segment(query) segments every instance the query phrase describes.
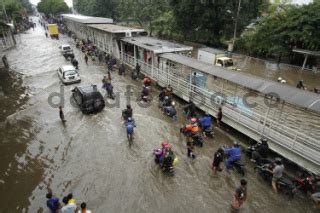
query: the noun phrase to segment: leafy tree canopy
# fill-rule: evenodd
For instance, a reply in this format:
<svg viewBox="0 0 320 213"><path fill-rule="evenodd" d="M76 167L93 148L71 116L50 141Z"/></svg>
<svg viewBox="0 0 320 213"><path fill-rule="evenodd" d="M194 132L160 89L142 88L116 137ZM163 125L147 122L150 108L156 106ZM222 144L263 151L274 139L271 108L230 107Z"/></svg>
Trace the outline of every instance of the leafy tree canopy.
<svg viewBox="0 0 320 213"><path fill-rule="evenodd" d="M43 13L49 16L50 15L57 15L63 13L65 13L69 12L69 9L67 5L64 1L65 0L40 0L42 1L38 3L37 7L38 11Z"/></svg>
<svg viewBox="0 0 320 213"><path fill-rule="evenodd" d="M272 11L269 15L265 17L259 22L255 28L244 33L238 42L240 48L244 49L251 54L275 54L286 55L290 54L293 48L299 48L313 50L320 50L320 1L318 0L313 3L308 5L298 6L289 5Z"/></svg>

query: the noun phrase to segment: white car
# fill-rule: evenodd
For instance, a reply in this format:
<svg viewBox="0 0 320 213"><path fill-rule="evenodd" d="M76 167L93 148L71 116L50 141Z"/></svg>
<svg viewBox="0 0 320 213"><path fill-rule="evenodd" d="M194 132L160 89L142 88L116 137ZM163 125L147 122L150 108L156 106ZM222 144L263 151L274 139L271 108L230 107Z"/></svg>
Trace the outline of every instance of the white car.
<svg viewBox="0 0 320 213"><path fill-rule="evenodd" d="M66 65L61 67L57 70L59 77L64 84L68 84L77 83L81 81L81 80L80 76L78 72L75 68L74 66L70 65Z"/></svg>
<svg viewBox="0 0 320 213"><path fill-rule="evenodd" d="M59 48L61 52L63 55L67 53L73 53L73 50L72 50L70 45L66 44L59 46Z"/></svg>

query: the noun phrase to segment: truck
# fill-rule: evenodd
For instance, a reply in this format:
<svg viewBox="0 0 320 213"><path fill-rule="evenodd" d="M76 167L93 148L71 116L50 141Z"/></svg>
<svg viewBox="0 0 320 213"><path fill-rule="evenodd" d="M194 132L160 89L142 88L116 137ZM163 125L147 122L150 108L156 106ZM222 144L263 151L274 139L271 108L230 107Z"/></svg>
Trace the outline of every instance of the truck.
<svg viewBox="0 0 320 213"><path fill-rule="evenodd" d="M49 34L52 39L54 38L59 39L59 33L57 24L48 24L48 30Z"/></svg>
<svg viewBox="0 0 320 213"><path fill-rule="evenodd" d="M216 49L205 47L207 48L200 48L198 51L198 60L217 66L223 67L224 68L234 70L239 70L234 65L234 64L233 60L229 57L226 56L226 52Z"/></svg>

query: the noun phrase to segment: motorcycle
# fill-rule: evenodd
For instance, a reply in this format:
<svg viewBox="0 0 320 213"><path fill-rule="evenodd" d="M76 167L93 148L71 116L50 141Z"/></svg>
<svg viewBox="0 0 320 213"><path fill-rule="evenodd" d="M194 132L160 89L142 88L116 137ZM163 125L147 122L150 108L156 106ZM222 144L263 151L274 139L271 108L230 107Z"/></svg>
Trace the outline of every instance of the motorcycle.
<svg viewBox="0 0 320 213"><path fill-rule="evenodd" d="M203 147L203 137L201 133L199 132L196 133L191 135L191 137L193 141L194 145L201 147Z"/></svg>
<svg viewBox="0 0 320 213"><path fill-rule="evenodd" d="M151 101L151 97L149 95L150 91L150 87L148 87L144 86L142 91L141 92L140 100L144 102L149 102Z"/></svg>
<svg viewBox="0 0 320 213"><path fill-rule="evenodd" d="M191 137L194 145L201 147L203 147L203 135L199 132L194 133L188 132L186 130L186 126L184 126L180 128L180 133L181 133L186 137Z"/></svg>
<svg viewBox="0 0 320 213"><path fill-rule="evenodd" d="M245 151L246 154L249 159L253 158L252 157L252 153L256 150L257 144L252 144L254 145L249 145ZM261 158L258 163L257 161L253 162L257 165L261 165L260 166L267 164L271 164L273 161L271 159L265 158Z"/></svg>
<svg viewBox="0 0 320 213"><path fill-rule="evenodd" d="M170 117L175 121L177 120L177 113L175 107L175 102L172 101L170 105L168 106L163 106L162 109L165 114Z"/></svg>
<svg viewBox="0 0 320 213"><path fill-rule="evenodd" d="M277 182L277 189L290 196L291 197L293 197L295 195L296 191L296 187L293 183L293 182L286 178L281 177ZM266 164L259 166L260 165L255 166L254 171L258 173L261 177L271 185L273 174L268 170L272 170L274 167L274 163L270 163L272 164Z"/></svg>
<svg viewBox="0 0 320 213"><path fill-rule="evenodd" d="M237 172L239 174L243 176L245 175L246 167L245 169L245 165L241 160L238 160L234 161L231 163L232 167L231 169L235 169ZM224 144L223 149L227 149L228 147L229 146L225 145ZM228 156L226 153L224 157L227 158Z"/></svg>
<svg viewBox="0 0 320 213"><path fill-rule="evenodd" d="M174 175L174 167L176 164L178 160L176 156L175 156L172 151L170 155L169 153L169 156L165 157L162 159L163 151L160 147L159 149L155 149L153 153L155 157L154 159L156 164L157 164L162 168L163 172L167 173L171 175Z"/></svg>
<svg viewBox="0 0 320 213"><path fill-rule="evenodd" d="M312 194L317 192L317 188L316 185L320 180L320 176L312 174L311 172L305 171L299 176L301 177L295 177L292 182L295 186L295 189L303 192L306 193L310 192Z"/></svg>
<svg viewBox="0 0 320 213"><path fill-rule="evenodd" d="M203 131L207 137L213 138L214 136L214 131L212 127L213 126L209 126L209 127L203 129Z"/></svg>

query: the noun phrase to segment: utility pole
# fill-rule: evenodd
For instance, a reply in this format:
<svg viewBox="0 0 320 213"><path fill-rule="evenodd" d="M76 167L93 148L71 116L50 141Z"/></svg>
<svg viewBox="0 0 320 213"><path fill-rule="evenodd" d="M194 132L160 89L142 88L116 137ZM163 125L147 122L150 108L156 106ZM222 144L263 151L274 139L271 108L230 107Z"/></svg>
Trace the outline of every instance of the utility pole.
<svg viewBox="0 0 320 213"><path fill-rule="evenodd" d="M4 0L1 0L2 4L2 7L4 15L6 20L5 19L6 23L9 23L9 21L6 11L4 3Z"/></svg>
<svg viewBox="0 0 320 213"><path fill-rule="evenodd" d="M239 15L241 7L241 0L239 0L238 8L237 10L237 14L235 19L235 23L234 32L232 43L232 50L230 51L233 51L236 37L237 29Z"/></svg>

